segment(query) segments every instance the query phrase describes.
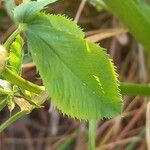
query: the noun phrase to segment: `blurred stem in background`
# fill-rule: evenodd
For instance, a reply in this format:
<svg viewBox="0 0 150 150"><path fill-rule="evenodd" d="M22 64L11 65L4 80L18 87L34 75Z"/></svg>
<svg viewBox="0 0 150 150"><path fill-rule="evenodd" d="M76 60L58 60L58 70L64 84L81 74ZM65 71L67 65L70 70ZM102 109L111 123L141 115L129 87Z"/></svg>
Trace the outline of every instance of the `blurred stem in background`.
<svg viewBox="0 0 150 150"><path fill-rule="evenodd" d="M150 44L149 40L150 30L150 20L149 16L150 10L149 8L150 6L143 1L139 2L138 2L135 0L96 0L87 0L90 2L95 3L93 4L97 7L101 7L104 9L110 10L113 13L118 17L129 30L132 34L144 47L148 54L150 54ZM141 22L142 20L142 24Z"/></svg>
<svg viewBox="0 0 150 150"><path fill-rule="evenodd" d="M45 90L43 88L32 83L23 79L23 78L18 75L14 73L10 70L7 68L2 72L2 76L7 80L14 84L18 85L20 87L29 91L37 94L41 93L41 92ZM150 96L150 85L143 84L131 83L121 83L120 85L121 93L124 95L141 96Z"/></svg>

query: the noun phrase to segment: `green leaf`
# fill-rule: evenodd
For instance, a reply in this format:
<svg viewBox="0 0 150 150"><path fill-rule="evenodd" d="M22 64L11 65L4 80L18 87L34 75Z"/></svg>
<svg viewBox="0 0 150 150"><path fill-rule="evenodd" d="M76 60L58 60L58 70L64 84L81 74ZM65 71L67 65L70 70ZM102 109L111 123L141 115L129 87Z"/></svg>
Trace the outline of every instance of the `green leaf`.
<svg viewBox="0 0 150 150"><path fill-rule="evenodd" d="M67 32L81 38L84 38L85 34L84 33L80 27L70 19L65 17L66 16L56 15L47 15L47 16L44 14L40 13L38 16L39 17L38 21L39 20L45 19L43 21L45 22L46 21L48 22L48 26L50 26L50 23L52 27L58 30ZM37 16L36 18L37 21Z"/></svg>
<svg viewBox="0 0 150 150"><path fill-rule="evenodd" d="M27 37L28 43L28 47L32 54L33 59L35 62L45 85L48 90L49 95L52 99L54 104L66 115L80 119L93 120L104 118L109 118L118 115L121 111L121 98L118 86L117 73L116 75L115 69L111 61L108 57L105 51L100 47L83 39L84 35L80 28L74 23L62 16L48 15L43 14L37 12L41 9L33 9L32 14L29 14L27 10L19 11L16 14L16 18L18 22L27 24L25 33ZM19 17L23 15L22 19ZM30 10L31 4L28 9ZM17 12L16 10L21 9L19 8L14 11ZM32 20L28 19L32 17Z"/></svg>
<svg viewBox="0 0 150 150"><path fill-rule="evenodd" d="M23 51L22 51L24 43L24 42L20 35L18 35L15 40L12 44L10 48L9 58L8 65L11 70L16 73L20 75L21 73L21 67L23 55L22 57L23 54Z"/></svg>
<svg viewBox="0 0 150 150"><path fill-rule="evenodd" d="M35 61L45 85L48 90L49 94L52 98L53 102L63 113L68 115L79 119L94 120L100 119L105 117L108 118L118 115L121 111L121 97L119 93L118 83L114 67L111 61L108 57L105 51L97 45L96 45L76 36L74 32L70 33L66 28L70 28L68 26L64 27L60 29L52 26L50 19L47 19L47 16L41 15L37 15L28 26L26 33L28 41L28 46L31 51L34 61ZM61 25L65 26L65 24Z"/></svg>
<svg viewBox="0 0 150 150"><path fill-rule="evenodd" d="M70 34L74 34L72 35L82 38L84 38L84 33L80 28L79 26L69 19L64 16L56 15L46 15L43 13L38 13L35 18L34 17L31 23L30 22L30 27L35 26L36 23L38 25L35 27L44 28L51 27L55 29L60 31L64 31Z"/></svg>
<svg viewBox="0 0 150 150"><path fill-rule="evenodd" d="M5 3L6 9L11 18L13 18L13 11L16 6L13 0L6 0Z"/></svg>
<svg viewBox="0 0 150 150"><path fill-rule="evenodd" d="M135 0L136 3L137 1L137 7L142 11L140 12L144 12L143 13L147 19L148 20L150 21L150 6L147 1L147 4L146 1L140 0Z"/></svg>
<svg viewBox="0 0 150 150"><path fill-rule="evenodd" d="M32 1L27 3L23 3L17 7L15 8L14 13L14 17L17 21L21 23L25 22L27 22L25 23L30 22L36 13L40 11L47 5L51 3L53 3L57 1L58 0L45 0L43 1L38 1L40 2Z"/></svg>

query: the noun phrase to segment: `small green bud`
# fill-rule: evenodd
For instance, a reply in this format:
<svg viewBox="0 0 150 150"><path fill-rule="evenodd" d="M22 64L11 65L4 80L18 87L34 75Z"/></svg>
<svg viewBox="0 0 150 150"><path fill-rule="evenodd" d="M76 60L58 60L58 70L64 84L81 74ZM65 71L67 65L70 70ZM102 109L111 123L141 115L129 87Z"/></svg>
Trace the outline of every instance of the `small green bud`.
<svg viewBox="0 0 150 150"><path fill-rule="evenodd" d="M7 60L8 56L7 52L3 46L1 44L0 47L0 72L2 72L6 65Z"/></svg>

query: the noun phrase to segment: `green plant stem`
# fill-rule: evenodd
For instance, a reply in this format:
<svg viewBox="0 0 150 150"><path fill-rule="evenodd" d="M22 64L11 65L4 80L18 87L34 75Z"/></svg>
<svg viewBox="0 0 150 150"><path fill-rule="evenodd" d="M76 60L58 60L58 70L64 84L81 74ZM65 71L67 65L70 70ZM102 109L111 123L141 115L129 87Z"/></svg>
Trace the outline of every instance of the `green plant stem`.
<svg viewBox="0 0 150 150"><path fill-rule="evenodd" d="M11 117L1 125L0 126L0 132L1 132L10 125L19 119L30 113L32 110L36 108L36 106L31 106L33 107L27 107L26 110L23 110L17 113ZM40 106L45 102L48 97L48 95L47 91L45 91L39 94L39 95L34 98L33 97L33 102L36 102L36 105L40 105ZM1 102L0 104L0 109L1 107ZM5 104L5 102L3 106L7 105ZM19 106L19 107L23 108L20 106ZM6 100L5 101L6 103Z"/></svg>
<svg viewBox="0 0 150 150"><path fill-rule="evenodd" d="M96 121L92 120L90 120L89 123L89 146L90 146L89 150L95 150L95 129Z"/></svg>
<svg viewBox="0 0 150 150"><path fill-rule="evenodd" d="M14 31L4 44L3 46L8 50L10 46L18 34L22 32L24 30L25 26L24 24L19 24L18 28Z"/></svg>
<svg viewBox="0 0 150 150"><path fill-rule="evenodd" d="M4 78L14 84L19 86L20 87L29 91L37 94L38 94L45 90L43 88L32 83L24 79L7 68L5 68L2 73L1 73ZM150 96L150 85L143 84L127 83L123 83L123 81L120 85L121 92L123 95L142 96Z"/></svg>
<svg viewBox="0 0 150 150"><path fill-rule="evenodd" d="M1 74L4 78L12 83L12 84L17 85L22 88L29 91L34 93L39 94L43 91L44 91L43 88L24 79L7 68L5 68L1 73Z"/></svg>
<svg viewBox="0 0 150 150"><path fill-rule="evenodd" d="M38 94L45 90L39 86L36 85L26 80L25 80L7 68L5 68L2 72L1 74L4 78L12 83L12 84L17 85L22 88L29 91ZM137 96L135 95L144 96L150 96L150 85L137 84L127 83L121 83L120 87L121 91L122 94L126 95L130 95ZM5 48L9 48L10 45L19 33L25 29L25 25L24 24L20 24L18 27L12 34L5 43L4 46ZM110 2L110 5L115 6L117 5L113 5L113 1L112 3L110 0L107 1L109 2L107 4ZM119 1L117 0L115 1L118 1L119 4ZM115 9L117 9L116 7Z"/></svg>
<svg viewBox="0 0 150 150"><path fill-rule="evenodd" d="M21 111L17 113L11 117L0 126L0 133L6 128L17 120L23 117L29 113L29 111Z"/></svg>
<svg viewBox="0 0 150 150"><path fill-rule="evenodd" d="M0 101L0 112L7 104L7 102L6 98Z"/></svg>
<svg viewBox="0 0 150 150"><path fill-rule="evenodd" d="M128 83L121 83L120 85L121 93L124 95L139 96L150 96L150 85L142 84Z"/></svg>

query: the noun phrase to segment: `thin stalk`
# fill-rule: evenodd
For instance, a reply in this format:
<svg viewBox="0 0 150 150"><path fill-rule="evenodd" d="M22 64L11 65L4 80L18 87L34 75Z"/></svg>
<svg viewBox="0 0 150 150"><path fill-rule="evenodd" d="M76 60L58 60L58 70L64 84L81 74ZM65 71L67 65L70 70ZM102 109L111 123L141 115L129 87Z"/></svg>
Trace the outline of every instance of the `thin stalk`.
<svg viewBox="0 0 150 150"><path fill-rule="evenodd" d="M17 85L22 88L34 93L38 94L42 92L43 91L44 91L42 87L36 85L26 80L14 73L10 70L7 68L5 68L1 74L5 79L16 85ZM141 96L150 96L150 85L143 84L129 83L123 83L123 81L120 85L120 89L122 94L124 95Z"/></svg>
<svg viewBox="0 0 150 150"><path fill-rule="evenodd" d="M31 92L33 92L37 94L41 93L43 90L42 88L30 82L25 80L19 76L17 75L7 68L5 68L2 73L1 73L4 78L9 81L13 84L18 85L18 86ZM122 94L127 95L138 96L136 95L143 96L150 96L150 85L139 84L125 83L121 83L120 87L121 91ZM18 27L12 34L5 43L4 46L6 49L9 48L9 47L18 34L24 30L25 29L25 25L24 24L20 24Z"/></svg>
<svg viewBox="0 0 150 150"><path fill-rule="evenodd" d="M7 102L6 98L0 101L0 112L7 104Z"/></svg>
<svg viewBox="0 0 150 150"><path fill-rule="evenodd" d="M17 120L23 117L29 113L29 111L24 110L26 111L21 111L17 113L11 117L1 125L0 126L0 133L9 126Z"/></svg>
<svg viewBox="0 0 150 150"><path fill-rule="evenodd" d="M92 120L90 120L89 123L89 150L95 150L95 129L96 121Z"/></svg>
<svg viewBox="0 0 150 150"><path fill-rule="evenodd" d="M31 92L33 92L37 94L41 93L43 90L42 88L30 82L25 80L19 76L17 75L7 68L5 68L2 73L1 73L4 78L9 81L13 84L18 85L18 86ZM150 85L137 84L127 83L121 83L120 87L121 91L122 94L126 95L130 95L137 96L135 95L144 96L150 96ZM7 50L11 44L18 34L24 30L25 28L25 24L20 24L18 27L11 35L5 43L4 46Z"/></svg>
<svg viewBox="0 0 150 150"><path fill-rule="evenodd" d="M4 44L3 46L8 50L10 46L18 34L22 32L25 28L25 25L24 24L20 24L17 29L13 32Z"/></svg>
<svg viewBox="0 0 150 150"><path fill-rule="evenodd" d="M150 85L142 84L128 83L121 83L120 85L121 93L124 95L139 96L150 96Z"/></svg>
<svg viewBox="0 0 150 150"><path fill-rule="evenodd" d="M24 110L22 110L11 117L7 120L1 125L0 126L0 132L1 132L10 125L19 119L23 117L28 114L39 105L41 106L47 99L48 98L48 94L47 91L45 91L39 94L39 95L32 99L34 100L31 100L35 103L36 101L36 106L29 107L32 105L28 106L26 106ZM24 104L22 102L21 105L17 105L22 109L24 108L20 106ZM1 109L1 104L0 107Z"/></svg>
<svg viewBox="0 0 150 150"><path fill-rule="evenodd" d="M29 91L34 93L39 94L44 91L43 88L24 79L7 68L5 68L1 73L1 74L4 78L12 83L12 84L17 85L22 88Z"/></svg>

